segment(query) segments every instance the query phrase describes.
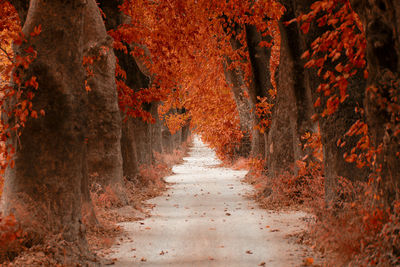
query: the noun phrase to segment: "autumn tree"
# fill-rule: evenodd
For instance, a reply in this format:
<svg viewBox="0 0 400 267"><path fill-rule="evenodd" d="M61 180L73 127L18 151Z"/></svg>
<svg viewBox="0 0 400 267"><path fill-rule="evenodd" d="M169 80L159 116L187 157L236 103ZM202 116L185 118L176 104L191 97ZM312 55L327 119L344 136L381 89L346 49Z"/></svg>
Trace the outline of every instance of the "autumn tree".
<svg viewBox="0 0 400 267"><path fill-rule="evenodd" d="M390 1L386 0L378 1L373 1L351 0L351 5L360 17L363 25L367 42L366 57L368 64L368 77L367 84L365 88L366 92L364 101L365 105L366 118L368 127L368 134L371 144L376 150L377 155L376 159L373 163L373 167L377 174L377 178L386 201L388 205L397 197L400 189L400 156L399 158L400 144L399 138L400 130L399 115L400 111L399 100L399 75L400 71L399 58L400 54L399 35L400 25L399 21L400 3L397 1Z"/></svg>
<svg viewBox="0 0 400 267"><path fill-rule="evenodd" d="M347 135L352 125L362 118L362 114L356 110L362 110L364 72L362 67L364 62L362 50L356 50L355 47L363 47L362 34L357 26L355 15L345 1L316 1L304 1L298 4L286 2L286 6L291 10L293 18L287 22L298 20L298 33L301 50L301 58L305 60L304 85L311 96L316 114L313 119L318 121L320 127L321 139L324 150L323 161L324 165L326 201L330 202L337 200L337 182L340 177L344 177L353 181L365 181L367 174L366 166L359 166L345 157L357 148L357 137Z"/></svg>
<svg viewBox="0 0 400 267"><path fill-rule="evenodd" d="M84 1L77 0L68 2L56 1L47 2L39 1L30 1L30 6L22 31L26 38L17 49L17 54L22 56L35 50L36 59L25 69L19 66L14 72L14 87L18 92L9 103L8 122L12 129L19 121L18 114L14 112L13 104L26 102L34 93L32 101L34 109L31 113L36 114L42 109L47 115L28 119L24 126L13 132L9 141L15 149L15 166L7 170L3 196L5 212L14 214L23 225L25 230L42 238L49 233L62 233L63 238L78 245L85 251L85 238L81 218L81 186L86 170L86 151L85 140L87 113L87 95L85 91L85 70L82 65L84 53L84 29L86 5ZM33 77L37 78L37 83L24 83Z"/></svg>
<svg viewBox="0 0 400 267"><path fill-rule="evenodd" d="M112 189L122 203L127 203L125 192L122 189L124 185L121 146L121 132L122 122L118 102L118 98L115 79L116 58L113 49L113 40L107 33L100 11L97 5L94 1L88 1L86 9L85 18L84 33L85 39L83 64L86 69L86 88L88 96L88 131L86 135L88 171L89 178L83 188L83 196L85 200L85 204L90 206L89 191L92 185L100 185L103 191L108 187Z"/></svg>

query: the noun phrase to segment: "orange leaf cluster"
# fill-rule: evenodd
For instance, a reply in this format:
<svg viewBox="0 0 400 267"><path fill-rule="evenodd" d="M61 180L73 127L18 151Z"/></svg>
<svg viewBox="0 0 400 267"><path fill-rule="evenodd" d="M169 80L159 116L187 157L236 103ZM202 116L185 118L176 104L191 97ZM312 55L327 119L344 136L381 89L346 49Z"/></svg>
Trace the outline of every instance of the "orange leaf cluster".
<svg viewBox="0 0 400 267"><path fill-rule="evenodd" d="M303 54L302 58L308 60L304 67L309 68L317 68L318 74L323 80L323 81L316 90L326 96L330 96L323 111L322 116L332 115L338 108L340 103L344 102L348 96L347 93L348 80L359 72L364 73L366 66L365 54L366 52L366 41L361 22L358 16L351 8L349 0L322 0L312 3L310 13L301 15L295 20L303 24L301 27L304 33L308 32L311 22L315 21L319 27L330 27L326 31L313 42L310 49ZM315 104L316 107L320 106L319 99ZM334 66L333 70L330 66Z"/></svg>

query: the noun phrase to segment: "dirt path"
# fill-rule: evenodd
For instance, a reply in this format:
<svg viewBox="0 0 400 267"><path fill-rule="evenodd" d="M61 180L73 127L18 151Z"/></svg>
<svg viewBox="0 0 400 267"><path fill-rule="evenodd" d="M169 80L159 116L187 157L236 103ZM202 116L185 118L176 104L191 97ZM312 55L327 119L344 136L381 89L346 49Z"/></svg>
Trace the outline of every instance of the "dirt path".
<svg viewBox="0 0 400 267"><path fill-rule="evenodd" d="M247 171L237 171L215 166L220 163L216 158L214 153L196 138L189 157L185 158L184 163L173 168L175 174L167 178L168 182L176 183L163 195L148 202L155 205L151 217L141 221L124 223L121 224L128 233L130 238L113 247L114 254L109 258L117 258L116 266L267 266L300 266L304 257L304 248L288 242L287 235L298 231L305 226L301 218L307 215L301 212L281 213L271 212L258 208L255 202L246 198L245 193L252 189L247 185L240 182Z"/></svg>

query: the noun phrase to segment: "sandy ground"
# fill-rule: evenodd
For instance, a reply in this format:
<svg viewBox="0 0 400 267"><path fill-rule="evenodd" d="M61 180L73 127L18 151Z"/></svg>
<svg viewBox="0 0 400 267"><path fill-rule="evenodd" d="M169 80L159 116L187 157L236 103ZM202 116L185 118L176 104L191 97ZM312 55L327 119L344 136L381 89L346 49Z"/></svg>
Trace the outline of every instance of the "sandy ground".
<svg viewBox="0 0 400 267"><path fill-rule="evenodd" d="M252 190L250 186L241 182L247 171L238 171L216 166L220 163L212 150L206 146L196 137L188 158L184 158L184 163L173 168L175 174L166 178L168 182L174 183L164 195L153 199L148 202L155 205L152 211L152 216L141 221L121 223L129 237L113 247L113 254L109 257L118 259L114 266L267 266L300 266L304 257L305 248L293 243L289 243L287 235L300 231L306 227L303 219L307 214L300 212L273 212L260 209L254 201L246 198L246 193Z"/></svg>

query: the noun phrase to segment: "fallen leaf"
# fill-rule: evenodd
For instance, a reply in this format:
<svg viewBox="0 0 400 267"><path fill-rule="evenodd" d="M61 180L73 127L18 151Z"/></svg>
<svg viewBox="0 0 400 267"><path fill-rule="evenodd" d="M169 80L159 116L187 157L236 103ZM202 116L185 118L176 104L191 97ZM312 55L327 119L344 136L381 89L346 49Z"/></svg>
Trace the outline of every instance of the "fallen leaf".
<svg viewBox="0 0 400 267"><path fill-rule="evenodd" d="M312 258L306 258L303 260L303 264L306 266L312 266L314 263L314 259Z"/></svg>

